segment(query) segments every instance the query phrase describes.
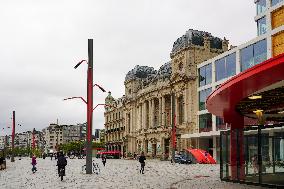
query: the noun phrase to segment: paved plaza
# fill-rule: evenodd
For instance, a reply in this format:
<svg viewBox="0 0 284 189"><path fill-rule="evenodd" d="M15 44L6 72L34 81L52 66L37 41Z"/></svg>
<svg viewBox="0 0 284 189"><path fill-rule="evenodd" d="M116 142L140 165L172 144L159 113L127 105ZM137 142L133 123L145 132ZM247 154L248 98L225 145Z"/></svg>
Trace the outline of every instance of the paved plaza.
<svg viewBox="0 0 284 189"><path fill-rule="evenodd" d="M146 162L145 174L143 175L139 173L139 162L135 160L113 160L107 159L106 167L104 168L99 158L94 160L99 164L101 171L99 175L94 174L88 175L82 172L81 166L85 164L85 159L68 159L68 164L66 170L66 177L64 177L64 181L61 182L57 174L56 160L51 160L48 158L44 160L39 158L37 166L38 171L33 175L31 169L32 167L30 158L23 158L21 161L16 158L16 162L12 163L8 160L6 170L0 171L0 189L14 189L23 188L27 189L31 188L35 189L46 188L66 188L64 189L74 188L89 189L87 188L110 189L123 189L127 188L132 189L148 188L159 189L205 189L209 188L232 189L261 188L253 186L243 185L232 183L221 182L219 178L219 165L208 165L194 164L190 165L172 164L168 161L148 160Z"/></svg>

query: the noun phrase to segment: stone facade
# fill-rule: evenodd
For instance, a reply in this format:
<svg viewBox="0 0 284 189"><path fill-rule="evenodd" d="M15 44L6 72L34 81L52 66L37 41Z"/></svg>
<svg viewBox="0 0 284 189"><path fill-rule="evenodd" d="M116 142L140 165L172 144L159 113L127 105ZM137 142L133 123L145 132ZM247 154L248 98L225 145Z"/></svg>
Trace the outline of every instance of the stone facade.
<svg viewBox="0 0 284 189"><path fill-rule="evenodd" d="M158 157L167 158L170 154L172 135L172 120L175 120L177 145L176 147L178 151L191 146L196 146L196 141L188 139L180 139L180 134L198 132L197 124L198 96L197 92L198 80L197 65L202 62L228 50L228 42L226 39L222 40L213 36L209 33L195 30L188 30L185 35L177 39L174 43L172 51L170 55L171 61L161 66L159 70L154 70L154 68L146 66L137 66L126 74L124 85L125 85L125 94L120 100L122 105L107 108L105 113L106 123L106 142L111 143L114 141L109 132L109 117L116 112L120 112L122 116L119 122L123 130L118 130L123 137L120 144L122 144L121 150L127 154L139 153L143 150L149 157ZM116 100L109 95L106 99L106 104L112 105Z"/></svg>
<svg viewBox="0 0 284 189"><path fill-rule="evenodd" d="M105 120L105 134L104 132L105 139L106 149L110 151L113 150L118 150L123 151L127 150L124 148L123 150L123 146L125 146L124 141L125 143L125 115L123 114L124 102L125 97L120 98L116 100L111 96L111 92L109 92L109 93L105 100L105 104L109 106L105 106L105 114L104 112Z"/></svg>

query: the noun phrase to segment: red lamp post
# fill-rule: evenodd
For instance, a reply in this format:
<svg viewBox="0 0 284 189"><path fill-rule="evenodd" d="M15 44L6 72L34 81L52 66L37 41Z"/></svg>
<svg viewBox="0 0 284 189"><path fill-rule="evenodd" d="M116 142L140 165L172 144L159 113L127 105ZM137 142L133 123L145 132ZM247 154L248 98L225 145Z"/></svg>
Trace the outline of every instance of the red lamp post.
<svg viewBox="0 0 284 189"><path fill-rule="evenodd" d="M13 111L13 116L12 120L13 124L12 129L12 149L11 162L14 162L15 161L14 156L14 147L15 133L15 111Z"/></svg>
<svg viewBox="0 0 284 189"><path fill-rule="evenodd" d="M88 62L87 60L83 60L76 64L74 68L78 68L84 61L88 64L87 77L87 101L82 97L74 97L63 99L66 100L78 98L79 98L87 104L87 127L86 146L86 173L88 174L92 174L92 122L93 102L93 86L99 87L104 93L105 91L101 86L97 84L93 85L93 39L88 39Z"/></svg>
<svg viewBox="0 0 284 189"><path fill-rule="evenodd" d="M35 147L35 129L34 127L32 134L32 148L34 151Z"/></svg>

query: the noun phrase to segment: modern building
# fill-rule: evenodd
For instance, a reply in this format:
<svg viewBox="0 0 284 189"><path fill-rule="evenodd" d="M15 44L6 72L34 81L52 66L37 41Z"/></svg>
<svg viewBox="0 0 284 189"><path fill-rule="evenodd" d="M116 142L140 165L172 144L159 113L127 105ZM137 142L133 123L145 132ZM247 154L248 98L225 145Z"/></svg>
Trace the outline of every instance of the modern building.
<svg viewBox="0 0 284 189"><path fill-rule="evenodd" d="M190 29L181 37L175 41L170 55L171 61L161 66L159 70L146 66L137 66L126 74L124 85L125 85L125 95L116 101L109 93L105 103L110 106L106 106L105 117L106 142L110 149L120 149L128 155L144 151L148 156L155 157L168 157L170 150L170 146L172 139L172 126L174 122L173 114L175 117L176 132L173 136L177 136L177 150L181 150L190 146L196 146L196 140L192 140L180 139L181 134L198 132L196 115L197 109L197 86L198 82L197 71L197 65L228 50L228 40L215 37L207 32L194 30Z"/></svg>
<svg viewBox="0 0 284 189"><path fill-rule="evenodd" d="M270 58L278 55L284 52L284 14L283 1L271 0L261 0L255 1L257 8L257 14L255 18L258 36L246 43L232 49L209 60L203 62L197 66L198 70L199 81L197 90L198 92L198 99L199 105L197 114L198 116L198 128L199 132L196 133L183 135L182 138L189 138L191 139L196 138L198 142L197 148L208 150L218 161L220 157L219 138L221 130L227 129L229 125L224 123L223 119L212 115L206 108L205 102L210 93L219 87L223 83L234 76ZM245 118L245 124L251 124L257 122L251 119Z"/></svg>

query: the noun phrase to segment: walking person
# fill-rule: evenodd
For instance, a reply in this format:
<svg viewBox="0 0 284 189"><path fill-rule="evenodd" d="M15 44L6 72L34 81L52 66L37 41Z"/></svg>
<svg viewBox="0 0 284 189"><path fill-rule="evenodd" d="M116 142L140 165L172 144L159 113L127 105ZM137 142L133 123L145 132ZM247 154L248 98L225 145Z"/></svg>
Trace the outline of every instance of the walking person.
<svg viewBox="0 0 284 189"><path fill-rule="evenodd" d="M67 161L62 151L61 153L60 151L59 156L57 159L58 173L59 177L60 175L60 170L62 167L63 171L63 175L65 176L65 166L67 165Z"/></svg>
<svg viewBox="0 0 284 189"><path fill-rule="evenodd" d="M106 156L104 155L102 155L102 162L105 167L106 161Z"/></svg>
<svg viewBox="0 0 284 189"><path fill-rule="evenodd" d="M141 165L140 173L143 174L144 174L145 161L146 159L143 151L142 150L140 157L139 156L139 161Z"/></svg>
<svg viewBox="0 0 284 189"><path fill-rule="evenodd" d="M37 170L36 165L37 164L36 160L36 156L34 154L32 157L32 163L31 163L33 167L32 166L32 171L34 174Z"/></svg>

